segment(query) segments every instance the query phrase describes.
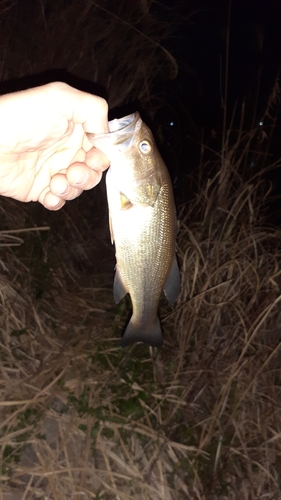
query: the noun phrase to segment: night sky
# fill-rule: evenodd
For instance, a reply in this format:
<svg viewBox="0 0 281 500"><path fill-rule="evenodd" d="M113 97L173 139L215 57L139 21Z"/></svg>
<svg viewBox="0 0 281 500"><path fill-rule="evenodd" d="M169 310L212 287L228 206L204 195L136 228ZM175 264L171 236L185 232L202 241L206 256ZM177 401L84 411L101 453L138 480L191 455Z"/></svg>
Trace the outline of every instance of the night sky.
<svg viewBox="0 0 281 500"><path fill-rule="evenodd" d="M246 114L245 127L251 127L257 124L262 117L267 107L269 96L276 82L281 65L281 0L201 0L194 2L187 2L189 6L189 14L187 19L183 21L170 45L171 51L176 53L176 57L179 65L179 73L178 80L185 83L185 92L189 107L193 113L198 115L194 117L197 124L214 126L219 123L221 117L222 99L225 99L225 80L227 75L227 105L231 114L235 103L239 109L244 100L246 104ZM200 107L202 111L197 114Z"/></svg>
<svg viewBox="0 0 281 500"><path fill-rule="evenodd" d="M163 147L163 154L168 158L167 162L176 165L176 175L181 175L182 169L193 169L198 165L202 138L209 147L218 151L221 149L222 132L224 120L224 113L226 108L226 128L250 130L262 124L263 137L270 137L269 158L272 163L281 157L281 128L278 80L281 64L281 0L200 0L192 2L181 2L176 11L181 22L173 36L165 45L176 56L179 69L177 78L168 84L166 113L162 110L162 126L165 130L166 141ZM279 172L271 174L278 194L281 188L281 180ZM163 0L162 4L168 7L170 2ZM254 163L249 158L249 164Z"/></svg>

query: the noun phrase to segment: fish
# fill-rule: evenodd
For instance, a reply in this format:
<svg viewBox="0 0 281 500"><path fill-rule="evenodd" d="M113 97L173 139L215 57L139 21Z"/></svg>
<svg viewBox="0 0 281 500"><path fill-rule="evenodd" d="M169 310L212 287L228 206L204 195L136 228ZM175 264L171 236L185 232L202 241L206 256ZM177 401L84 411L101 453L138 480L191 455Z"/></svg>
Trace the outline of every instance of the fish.
<svg viewBox="0 0 281 500"><path fill-rule="evenodd" d="M162 331L158 315L159 300L163 290L170 305L174 304L180 292L180 274L176 256L176 242L177 220L172 184L168 170L157 148L152 132L142 120L139 113L136 112L122 118L109 121L109 134L88 134L90 141L109 158L110 166L106 175L106 186L109 214L109 222L111 241L115 244L116 264L113 290L114 300L118 304L128 292L132 303L132 315L122 337L121 346L125 347L136 342L142 342L154 347L161 347L163 343Z"/></svg>

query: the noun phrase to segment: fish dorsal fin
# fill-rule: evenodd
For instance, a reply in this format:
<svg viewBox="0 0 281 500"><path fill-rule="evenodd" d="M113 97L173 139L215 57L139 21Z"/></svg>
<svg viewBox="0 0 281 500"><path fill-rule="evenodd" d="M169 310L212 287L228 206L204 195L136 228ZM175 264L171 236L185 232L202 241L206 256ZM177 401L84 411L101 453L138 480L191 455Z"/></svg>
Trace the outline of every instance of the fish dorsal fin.
<svg viewBox="0 0 281 500"><path fill-rule="evenodd" d="M178 265L176 258L176 256L174 256L174 257L171 270L164 286L164 292L167 299L170 305L174 303L178 296L180 291L180 275Z"/></svg>

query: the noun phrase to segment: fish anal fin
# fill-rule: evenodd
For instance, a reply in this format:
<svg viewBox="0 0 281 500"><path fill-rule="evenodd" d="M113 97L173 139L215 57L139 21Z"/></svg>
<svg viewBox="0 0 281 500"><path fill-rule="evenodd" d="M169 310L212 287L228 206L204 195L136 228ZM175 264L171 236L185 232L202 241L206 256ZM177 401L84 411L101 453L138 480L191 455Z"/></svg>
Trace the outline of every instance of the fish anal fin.
<svg viewBox="0 0 281 500"><path fill-rule="evenodd" d="M167 279L164 286L164 292L167 299L170 305L173 305L177 298L180 292L180 274L177 261L175 255L173 261L172 265L171 270Z"/></svg>
<svg viewBox="0 0 281 500"><path fill-rule="evenodd" d="M116 304L118 304L128 292L127 291L124 284L118 268L116 268L116 272L115 275L113 288L114 300Z"/></svg>

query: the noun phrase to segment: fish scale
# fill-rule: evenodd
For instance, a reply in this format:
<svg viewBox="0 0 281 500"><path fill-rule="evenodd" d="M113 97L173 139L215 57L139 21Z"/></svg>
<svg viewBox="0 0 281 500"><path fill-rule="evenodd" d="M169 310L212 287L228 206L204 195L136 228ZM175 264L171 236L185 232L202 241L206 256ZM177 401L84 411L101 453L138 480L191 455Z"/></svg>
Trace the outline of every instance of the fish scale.
<svg viewBox="0 0 281 500"><path fill-rule="evenodd" d="M150 211L151 217L143 218L143 229L138 226L139 237L134 244L134 248L132 248L132 242L126 228L132 225L127 216L134 217L133 208L130 214L125 212L119 214L119 219L117 223L115 220L115 233L119 235L115 238L117 265L125 287L129 291L131 297L134 314L134 321L140 323L145 323L151 315L156 315L160 294L162 290L159 285L159 277L165 279L171 267L171 262L170 255L174 249L172 246L172 235L169 229L174 221L167 221L165 216L160 222L158 220L154 222L153 219L159 210L159 205L167 199L165 187L163 187L163 196L160 194L155 206L153 209L147 208L141 210ZM146 293L148 288L151 293ZM153 302L150 301L153 296Z"/></svg>

